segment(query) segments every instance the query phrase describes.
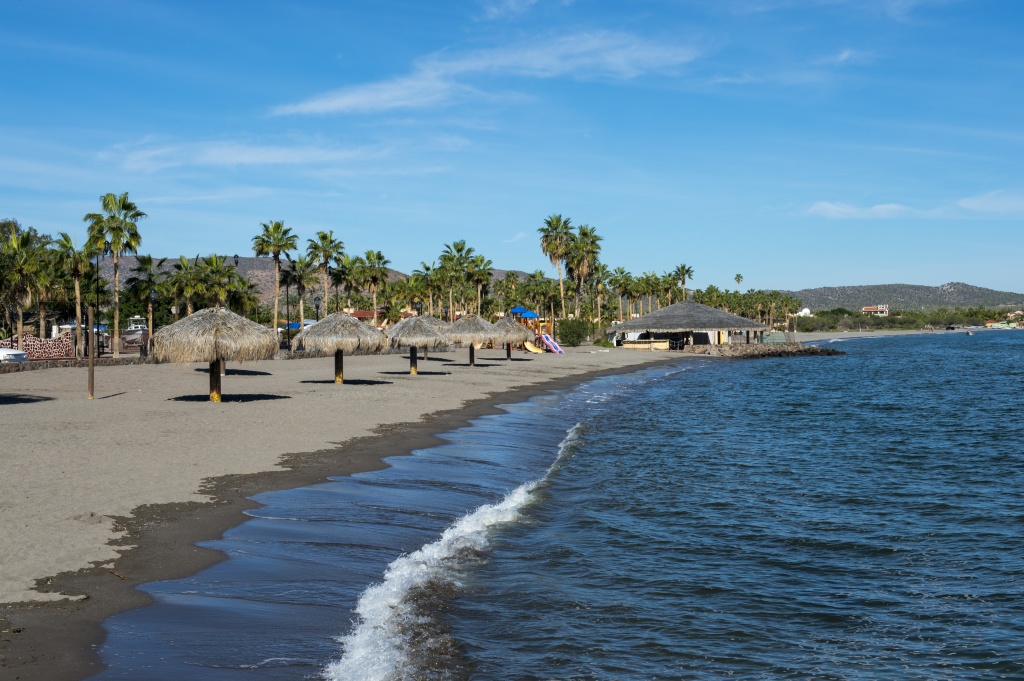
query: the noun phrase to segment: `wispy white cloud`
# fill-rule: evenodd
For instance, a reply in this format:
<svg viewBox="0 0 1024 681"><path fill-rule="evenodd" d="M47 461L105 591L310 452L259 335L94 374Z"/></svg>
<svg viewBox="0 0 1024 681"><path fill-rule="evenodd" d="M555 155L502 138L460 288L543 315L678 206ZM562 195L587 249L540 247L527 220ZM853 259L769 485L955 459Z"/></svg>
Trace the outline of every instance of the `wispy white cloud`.
<svg viewBox="0 0 1024 681"><path fill-rule="evenodd" d="M478 92L463 81L479 75L500 75L539 79L559 78L627 80L651 73L666 73L697 58L697 49L680 45L660 43L627 33L603 32L569 34L561 38L477 51L461 55L435 54L419 61L411 74L379 82L353 86L320 95L301 102L279 106L272 111L277 115L383 111L410 108L427 108L449 103L461 96Z"/></svg>
<svg viewBox="0 0 1024 681"><path fill-rule="evenodd" d="M956 204L965 210L1001 215L1024 215L1024 195L1009 193L1002 191L994 191L988 193L959 200Z"/></svg>
<svg viewBox="0 0 1024 681"><path fill-rule="evenodd" d="M487 0L483 3L484 17L487 19L496 19L522 15L537 4L538 0Z"/></svg>
<svg viewBox="0 0 1024 681"><path fill-rule="evenodd" d="M386 155L385 150L364 148L346 148L309 144L287 145L262 145L228 141L156 145L121 145L100 155L102 160L118 160L126 171L148 173L179 166L245 166L268 165L310 165L357 161Z"/></svg>
<svg viewBox="0 0 1024 681"><path fill-rule="evenodd" d="M835 219L871 219L890 218L918 214L922 212L901 204L891 203L864 207L856 206L847 203L820 201L807 208L804 214Z"/></svg>
<svg viewBox="0 0 1024 681"><path fill-rule="evenodd" d="M505 243L514 243L522 240L528 237L528 233L524 231L520 231L511 238L502 241Z"/></svg>
<svg viewBox="0 0 1024 681"><path fill-rule="evenodd" d="M866 63L872 60L873 57L872 53L846 48L835 54L826 56L815 60L814 64L840 66L845 65Z"/></svg>

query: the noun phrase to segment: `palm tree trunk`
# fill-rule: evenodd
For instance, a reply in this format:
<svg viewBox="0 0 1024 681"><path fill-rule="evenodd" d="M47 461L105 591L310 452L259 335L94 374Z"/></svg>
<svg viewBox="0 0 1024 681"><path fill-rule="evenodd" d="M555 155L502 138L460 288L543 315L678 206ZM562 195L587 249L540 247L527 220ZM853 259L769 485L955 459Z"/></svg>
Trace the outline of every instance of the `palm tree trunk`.
<svg viewBox="0 0 1024 681"><path fill-rule="evenodd" d="M449 319L446 321L451 321L454 315L453 294L453 288L451 285L449 288Z"/></svg>
<svg viewBox="0 0 1024 681"><path fill-rule="evenodd" d="M148 326L147 330L148 334L147 347L153 336L154 323L154 319L153 304L151 300L148 300L147 304L148 322Z"/></svg>
<svg viewBox="0 0 1024 681"><path fill-rule="evenodd" d="M377 328L378 322L377 294L376 287L375 286L372 291L373 309L373 326Z"/></svg>
<svg viewBox="0 0 1024 681"><path fill-rule="evenodd" d="M82 357L84 350L83 340L82 319L81 298L80 279L75 277L74 281L76 305L76 356Z"/></svg>
<svg viewBox="0 0 1024 681"><path fill-rule="evenodd" d="M18 308L18 336L17 347L19 351L23 351L23 304L19 301Z"/></svg>
<svg viewBox="0 0 1024 681"><path fill-rule="evenodd" d="M428 313L432 316L434 315L433 308L433 299L432 288L428 288Z"/></svg>
<svg viewBox="0 0 1024 681"><path fill-rule="evenodd" d="M323 296L324 305L325 313L327 309L327 305L330 300L328 289L328 280L327 271L325 266L322 273L322 278L324 295Z"/></svg>
<svg viewBox="0 0 1024 681"><path fill-rule="evenodd" d="M273 323L272 328L275 334L277 333L279 317L280 279L280 262L279 255L274 256L275 269L274 267L275 289Z"/></svg>
<svg viewBox="0 0 1024 681"><path fill-rule="evenodd" d="M559 282L561 309L562 318L565 318L566 314L565 310L564 291L563 279L562 274L561 261L558 261L557 267Z"/></svg>
<svg viewBox="0 0 1024 681"><path fill-rule="evenodd" d="M40 295L39 300L39 339L47 339L45 318L46 316L46 304Z"/></svg>
<svg viewBox="0 0 1024 681"><path fill-rule="evenodd" d="M112 339L113 349L113 358L119 358L119 257L116 251L113 254L114 280L114 318L113 322L114 334Z"/></svg>
<svg viewBox="0 0 1024 681"><path fill-rule="evenodd" d="M477 284L477 314L482 317L482 285Z"/></svg>

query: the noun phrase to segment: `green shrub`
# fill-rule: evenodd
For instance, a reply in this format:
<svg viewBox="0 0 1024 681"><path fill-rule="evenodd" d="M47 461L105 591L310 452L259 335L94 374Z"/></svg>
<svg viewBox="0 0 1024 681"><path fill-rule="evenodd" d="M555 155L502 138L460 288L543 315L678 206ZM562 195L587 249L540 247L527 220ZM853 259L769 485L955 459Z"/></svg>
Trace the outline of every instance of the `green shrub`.
<svg viewBox="0 0 1024 681"><path fill-rule="evenodd" d="M563 319L557 320L555 328L556 332L556 340L562 345L570 347L575 347L580 345L583 341L589 337L593 326L587 321L583 319Z"/></svg>
<svg viewBox="0 0 1024 681"><path fill-rule="evenodd" d="M605 348L611 348L615 347L614 343L604 338L601 338L594 341L592 345Z"/></svg>

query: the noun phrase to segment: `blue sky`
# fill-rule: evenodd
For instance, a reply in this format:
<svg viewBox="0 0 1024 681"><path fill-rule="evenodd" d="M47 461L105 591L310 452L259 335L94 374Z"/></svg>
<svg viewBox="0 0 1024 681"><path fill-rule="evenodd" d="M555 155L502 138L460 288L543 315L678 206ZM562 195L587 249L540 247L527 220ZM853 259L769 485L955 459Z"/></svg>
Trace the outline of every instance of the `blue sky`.
<svg viewBox="0 0 1024 681"><path fill-rule="evenodd" d="M1022 292L1024 197L1024 4L1015 0L636 0L467 0L463 2L165 2L99 1L0 4L0 213L47 232L83 232L82 215L97 209L100 194L127 192L150 217L142 222L143 251L163 256L248 253L261 222L281 219L304 239L331 228L352 253L379 249L403 272L434 259L445 243L464 238L501 268L554 271L539 250L536 230L552 212L595 227L604 236L602 261L638 273L691 265L696 286L730 286L739 272L745 289L958 281Z"/></svg>

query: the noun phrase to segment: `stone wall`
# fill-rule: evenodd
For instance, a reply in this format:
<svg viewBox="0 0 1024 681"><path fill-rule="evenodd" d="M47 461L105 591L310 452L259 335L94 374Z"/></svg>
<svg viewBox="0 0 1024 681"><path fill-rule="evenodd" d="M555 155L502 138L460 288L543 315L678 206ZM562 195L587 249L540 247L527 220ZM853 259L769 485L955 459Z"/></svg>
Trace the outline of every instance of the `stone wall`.
<svg viewBox="0 0 1024 681"><path fill-rule="evenodd" d="M23 334L22 345L22 350L27 353L31 360L47 360L74 357L74 342L70 331L66 331L55 339L41 339L29 334ZM18 348L17 335L8 339L0 340L0 347L7 348Z"/></svg>

